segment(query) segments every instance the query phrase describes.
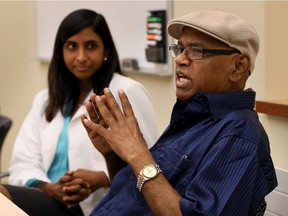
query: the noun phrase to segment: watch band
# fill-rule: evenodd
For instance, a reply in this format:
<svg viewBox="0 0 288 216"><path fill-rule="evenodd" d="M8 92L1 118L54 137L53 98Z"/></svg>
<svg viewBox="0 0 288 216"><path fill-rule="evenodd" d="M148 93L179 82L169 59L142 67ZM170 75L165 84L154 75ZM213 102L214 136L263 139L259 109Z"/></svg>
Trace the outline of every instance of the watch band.
<svg viewBox="0 0 288 216"><path fill-rule="evenodd" d="M161 170L159 165L157 164L151 164L149 165L144 166L142 170L139 172L137 181L137 185L136 185L139 191L141 192L142 190L142 188L145 182L149 180L153 179L161 172L163 171ZM145 175L143 173L144 170L148 168L148 167L156 169L155 170L155 175L154 175L151 177L145 177Z"/></svg>
<svg viewBox="0 0 288 216"><path fill-rule="evenodd" d="M140 192L142 191L142 188L145 182L145 180L143 176L142 175L138 175L137 183L137 187Z"/></svg>

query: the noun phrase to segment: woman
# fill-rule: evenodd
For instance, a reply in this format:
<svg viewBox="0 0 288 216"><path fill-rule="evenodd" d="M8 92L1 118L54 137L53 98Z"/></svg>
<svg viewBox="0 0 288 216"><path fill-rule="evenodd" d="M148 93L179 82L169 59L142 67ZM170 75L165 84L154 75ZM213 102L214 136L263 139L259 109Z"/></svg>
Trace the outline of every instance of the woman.
<svg viewBox="0 0 288 216"><path fill-rule="evenodd" d="M86 112L85 103L92 92L101 95L104 88L108 86L116 97L119 89L125 90L134 108L143 135L148 145L154 144L158 137L157 127L154 114L149 95L141 84L129 78L122 75L117 52L107 24L103 16L93 11L85 9L80 9L71 13L62 21L57 32L53 54L48 75L48 87L37 94L34 100L33 105L20 130L15 142L10 169L9 185L0 186L0 191L31 216L36 215L88 215L92 209L105 194L110 185L105 161L102 155L92 145L80 120L80 115ZM11 185L22 186L17 187Z"/></svg>

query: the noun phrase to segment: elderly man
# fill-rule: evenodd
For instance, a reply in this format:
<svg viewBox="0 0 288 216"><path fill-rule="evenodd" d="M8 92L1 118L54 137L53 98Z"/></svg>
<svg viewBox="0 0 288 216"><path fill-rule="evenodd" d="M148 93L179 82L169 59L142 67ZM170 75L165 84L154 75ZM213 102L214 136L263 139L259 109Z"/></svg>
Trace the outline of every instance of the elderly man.
<svg viewBox="0 0 288 216"><path fill-rule="evenodd" d="M244 19L229 13L217 11L197 11L172 20L168 24L168 33L179 42L168 47L176 62L175 76L176 93L177 99L172 112L170 124L153 147L149 151L140 131L127 97L123 91L119 90L123 111L123 115L108 88L104 90L104 96L91 95L92 102L86 105L91 121L82 115L82 121L94 146L103 154L106 159L112 184L110 191L93 211L90 215L123 215L127 216L158 215L164 216L171 215L208 215L247 216L254 215L262 206L265 196L277 186L275 171L270 154L269 141L254 109L255 99L255 92L251 89L245 89L246 82L254 68L256 56L259 49L259 38L254 28ZM104 141L99 146L99 140Z"/></svg>

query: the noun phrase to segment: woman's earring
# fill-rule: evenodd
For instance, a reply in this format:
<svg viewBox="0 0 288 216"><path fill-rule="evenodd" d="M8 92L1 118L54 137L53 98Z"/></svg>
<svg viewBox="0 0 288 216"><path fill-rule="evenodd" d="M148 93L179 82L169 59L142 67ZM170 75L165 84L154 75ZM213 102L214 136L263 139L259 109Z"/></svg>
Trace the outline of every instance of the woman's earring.
<svg viewBox="0 0 288 216"><path fill-rule="evenodd" d="M106 57L105 56L104 61L107 61L108 58Z"/></svg>

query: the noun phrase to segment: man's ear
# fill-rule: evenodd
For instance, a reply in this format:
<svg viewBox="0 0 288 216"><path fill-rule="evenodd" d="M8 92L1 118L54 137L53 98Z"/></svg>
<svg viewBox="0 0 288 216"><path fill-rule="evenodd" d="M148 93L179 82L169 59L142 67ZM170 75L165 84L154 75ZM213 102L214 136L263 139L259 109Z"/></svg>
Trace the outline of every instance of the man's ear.
<svg viewBox="0 0 288 216"><path fill-rule="evenodd" d="M248 55L246 54L239 54L235 60L234 65L235 63L234 68L231 72L230 76L230 80L233 82L236 82L243 79L243 77L247 77L244 79L246 80L250 74L250 59Z"/></svg>

